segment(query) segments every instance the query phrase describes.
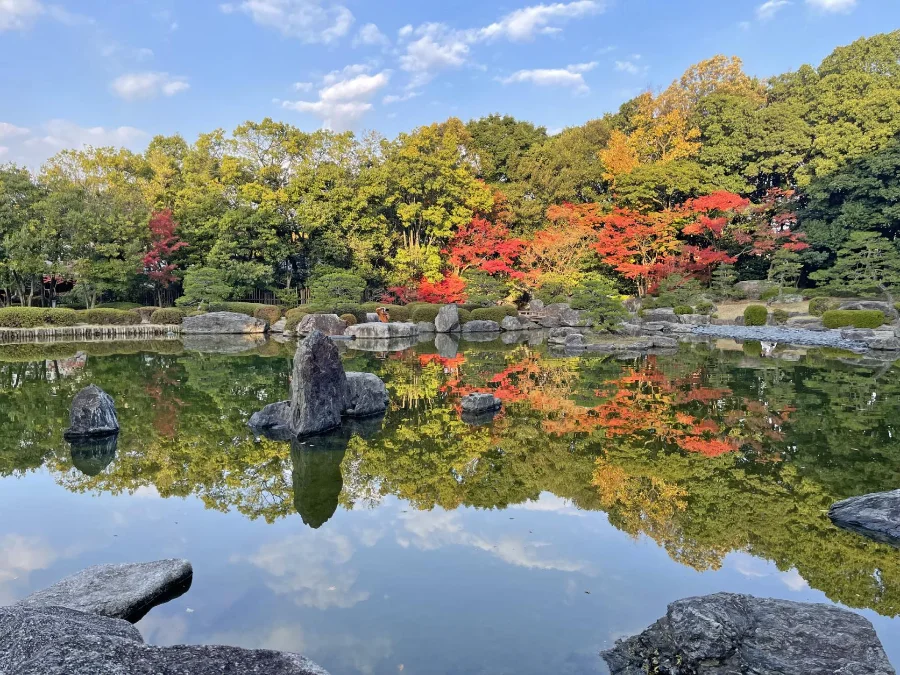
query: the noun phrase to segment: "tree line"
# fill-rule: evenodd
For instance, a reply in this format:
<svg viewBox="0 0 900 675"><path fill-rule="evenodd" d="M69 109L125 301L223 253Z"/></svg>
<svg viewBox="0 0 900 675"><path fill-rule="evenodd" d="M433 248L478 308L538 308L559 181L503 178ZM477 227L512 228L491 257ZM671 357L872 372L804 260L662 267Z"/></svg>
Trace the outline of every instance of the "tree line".
<svg viewBox="0 0 900 675"><path fill-rule="evenodd" d="M900 208L900 30L841 46L819 64L763 80L746 75L737 57L716 56L693 66L662 92L646 92L623 104L618 111L550 136L544 128L500 114L466 122L453 118L389 138L323 130L308 133L271 118L201 135L192 144L180 136L156 136L142 154L117 147L62 151L35 173L11 164L0 169L0 300L28 305L66 300L92 307L101 300L171 301L186 286L222 299L243 299L263 289L287 304L297 301L298 289L317 284L350 288L372 301L438 301L563 300L580 288L647 295L668 284L690 283L727 289L736 279L770 279L783 286L823 286L863 293L887 292L900 281Z"/></svg>

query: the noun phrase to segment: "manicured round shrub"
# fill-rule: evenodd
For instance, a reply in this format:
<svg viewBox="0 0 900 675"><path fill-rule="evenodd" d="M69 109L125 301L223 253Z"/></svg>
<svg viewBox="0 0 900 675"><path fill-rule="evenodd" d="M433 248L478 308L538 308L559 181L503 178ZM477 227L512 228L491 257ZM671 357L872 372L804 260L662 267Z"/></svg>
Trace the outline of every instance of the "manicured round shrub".
<svg viewBox="0 0 900 675"><path fill-rule="evenodd" d="M411 317L411 321L415 323L424 322L433 323L435 320L441 308L441 305L431 304L420 304L412 309Z"/></svg>
<svg viewBox="0 0 900 675"><path fill-rule="evenodd" d="M696 313L704 315L709 315L715 312L716 308L715 304L708 300L702 300L696 303L695 309Z"/></svg>
<svg viewBox="0 0 900 675"><path fill-rule="evenodd" d="M883 312L879 310L829 310L824 313L822 317L824 326L830 329L834 329L847 327L851 327L862 329L873 329L882 326L885 322L885 316Z"/></svg>
<svg viewBox="0 0 900 675"><path fill-rule="evenodd" d="M279 321L282 315L281 308L273 305L258 305L254 311L252 316L255 318L266 321L271 325Z"/></svg>
<svg viewBox="0 0 900 675"><path fill-rule="evenodd" d="M181 324L182 320L186 315L185 310L174 308L162 308L155 311L152 315L150 320L152 324L163 325L177 325Z"/></svg>
<svg viewBox="0 0 900 675"><path fill-rule="evenodd" d="M777 325L785 325L790 317L789 313L785 310L781 309L775 309L772 314L773 322Z"/></svg>
<svg viewBox="0 0 900 675"><path fill-rule="evenodd" d="M693 307L686 305L679 305L674 308L674 313L677 315L688 315L694 313Z"/></svg>
<svg viewBox="0 0 900 675"><path fill-rule="evenodd" d="M81 316L82 322L91 325L135 325L141 323L141 317L138 312L129 310L107 309L99 308L101 309L91 309L81 312Z"/></svg>
<svg viewBox="0 0 900 675"><path fill-rule="evenodd" d="M471 320L489 321L493 321L500 324L506 316L508 316L506 309L502 307L489 307L472 310L471 315Z"/></svg>
<svg viewBox="0 0 900 675"><path fill-rule="evenodd" d="M0 327L9 328L33 328L45 326L54 326L59 327L76 325L82 321L78 311L66 308L15 307L0 308Z"/></svg>
<svg viewBox="0 0 900 675"><path fill-rule="evenodd" d="M355 315L351 313L347 313L340 315L340 318L347 323L348 326L356 325L358 323L357 319Z"/></svg>
<svg viewBox="0 0 900 675"><path fill-rule="evenodd" d="M766 307L762 305L749 305L744 312L744 326L762 326L766 325L768 318L768 311Z"/></svg>

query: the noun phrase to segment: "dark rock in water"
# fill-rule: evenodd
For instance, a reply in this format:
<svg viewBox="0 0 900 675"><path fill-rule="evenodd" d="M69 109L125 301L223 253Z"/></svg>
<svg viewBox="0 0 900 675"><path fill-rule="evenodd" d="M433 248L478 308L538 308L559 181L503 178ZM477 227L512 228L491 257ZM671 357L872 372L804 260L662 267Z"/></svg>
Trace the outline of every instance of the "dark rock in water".
<svg viewBox="0 0 900 675"><path fill-rule="evenodd" d="M344 413L351 417L364 417L381 414L386 411L389 401L386 387L384 382L374 374L350 372L346 374L348 390L347 406Z"/></svg>
<svg viewBox="0 0 900 675"><path fill-rule="evenodd" d="M461 421L470 426L482 426L491 424L499 412L499 409L493 409L482 412L461 412L460 417Z"/></svg>
<svg viewBox="0 0 900 675"><path fill-rule="evenodd" d="M24 607L37 608L58 606L111 618L122 619L133 622L137 621L155 606L179 596L189 589L192 578L192 565L186 560L171 559L145 563L99 565L85 569L25 598L17 604Z"/></svg>
<svg viewBox="0 0 900 675"><path fill-rule="evenodd" d="M265 406L262 410L253 414L248 423L253 430L272 440L290 440L294 435L291 429L290 401L283 401Z"/></svg>
<svg viewBox="0 0 900 675"><path fill-rule="evenodd" d="M437 351L440 357L445 358L453 358L457 356L459 348L459 343L457 339L447 334L440 333L436 335L434 340Z"/></svg>
<svg viewBox="0 0 900 675"><path fill-rule="evenodd" d="M461 329L457 304L449 304L440 308L434 322L437 333L444 333L459 332Z"/></svg>
<svg viewBox="0 0 900 675"><path fill-rule="evenodd" d="M339 336L343 335L347 327L347 322L343 320L336 314L307 314L298 324L294 332L300 335L307 335L314 330L318 330L329 336Z"/></svg>
<svg viewBox="0 0 900 675"><path fill-rule="evenodd" d="M292 474L292 482L294 505L304 524L313 529L318 529L332 518L338 507L340 494L343 488L343 479L341 467L351 435L344 428L324 434L291 441Z"/></svg>
<svg viewBox="0 0 900 675"><path fill-rule="evenodd" d="M73 464L81 473L87 476L98 476L115 458L118 439L117 433L103 437L95 438L80 438L72 439L70 446L70 452Z"/></svg>
<svg viewBox="0 0 900 675"><path fill-rule="evenodd" d="M213 312L194 316L185 317L182 322L182 334L186 335L197 334L244 334L265 333L268 329L268 322L244 314L229 312Z"/></svg>
<svg viewBox="0 0 900 675"><path fill-rule="evenodd" d="M300 343L294 357L293 368L290 428L296 435L304 435L320 433L340 426L342 413L346 408L348 385L338 350L332 341L320 331L314 330L308 337Z"/></svg>
<svg viewBox="0 0 900 675"><path fill-rule="evenodd" d="M891 491L854 497L835 503L830 507L828 515L835 525L887 544L900 548L900 490Z"/></svg>
<svg viewBox="0 0 900 675"><path fill-rule="evenodd" d="M62 607L32 608L15 606L0 608L0 673L23 675L221 675L225 673L279 675L329 675L326 671L301 655L265 650L250 650L220 646L188 646L156 647L145 644L138 630L126 621L89 614Z"/></svg>
<svg viewBox="0 0 900 675"><path fill-rule="evenodd" d="M78 392L73 400L70 412L70 427L63 435L68 439L113 435L119 433L119 425L113 400L108 394L98 387L92 384Z"/></svg>
<svg viewBox="0 0 900 675"><path fill-rule="evenodd" d="M502 400L489 393L475 393L465 396L461 401L461 408L463 412L470 413L481 413L499 410L502 406Z"/></svg>
<svg viewBox="0 0 900 675"><path fill-rule="evenodd" d="M670 604L666 615L639 635L618 642L614 648L602 653L613 675L645 675L650 672L671 675L835 675L841 673L856 675L895 675L870 622L857 614L828 605L809 604L724 593L685 599Z"/></svg>

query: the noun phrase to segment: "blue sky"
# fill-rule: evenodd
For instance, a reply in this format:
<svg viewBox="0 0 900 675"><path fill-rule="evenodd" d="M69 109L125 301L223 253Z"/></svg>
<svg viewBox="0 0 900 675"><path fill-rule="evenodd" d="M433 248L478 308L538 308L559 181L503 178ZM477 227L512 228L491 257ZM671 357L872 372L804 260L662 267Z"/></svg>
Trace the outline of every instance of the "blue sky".
<svg viewBox="0 0 900 675"><path fill-rule="evenodd" d="M749 73L763 77L819 61L837 45L900 26L899 0L568 0L540 3L533 0L219 0L0 0L0 162L13 161L34 167L63 147L112 144L141 149L154 134L180 132L191 141L198 133L270 116L310 130L323 126L360 131L372 128L389 135L453 115L466 119L500 111L544 125L552 131L598 117L644 89L665 87L691 64L718 53L741 56Z"/></svg>

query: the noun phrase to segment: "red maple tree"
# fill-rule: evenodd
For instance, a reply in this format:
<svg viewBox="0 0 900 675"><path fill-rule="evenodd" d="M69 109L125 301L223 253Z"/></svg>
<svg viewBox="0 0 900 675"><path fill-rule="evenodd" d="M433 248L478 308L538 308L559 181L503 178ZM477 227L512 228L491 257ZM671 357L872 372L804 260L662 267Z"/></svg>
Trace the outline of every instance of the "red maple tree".
<svg viewBox="0 0 900 675"><path fill-rule="evenodd" d="M444 250L457 275L471 269L477 269L492 275L505 274L514 277L521 277L522 273L514 269L519 256L526 243L518 238L511 238L509 229L500 222L492 222L484 218L475 216L467 225L460 228Z"/></svg>
<svg viewBox="0 0 900 675"><path fill-rule="evenodd" d="M158 304L162 304L162 290L167 288L178 279L174 273L178 266L170 261L173 253L187 246L176 234L177 224L173 218L171 210L166 209L152 214L149 221L150 239L149 248L143 257L142 262L143 271L148 276L155 286Z"/></svg>

